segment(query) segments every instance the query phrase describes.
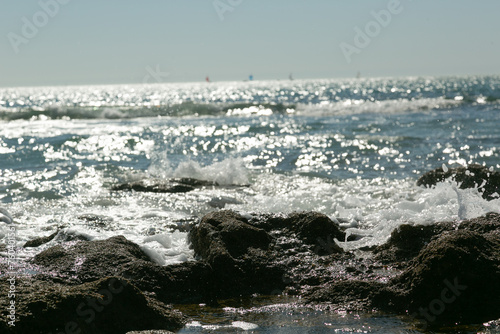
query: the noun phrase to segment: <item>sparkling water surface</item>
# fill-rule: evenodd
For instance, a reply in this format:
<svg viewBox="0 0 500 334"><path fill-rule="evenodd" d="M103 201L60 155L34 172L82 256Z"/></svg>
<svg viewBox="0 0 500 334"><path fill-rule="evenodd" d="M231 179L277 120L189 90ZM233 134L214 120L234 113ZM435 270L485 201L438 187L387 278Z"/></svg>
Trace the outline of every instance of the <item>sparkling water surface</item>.
<svg viewBox="0 0 500 334"><path fill-rule="evenodd" d="M337 242L347 250L385 242L393 230L402 223L421 224L477 217L491 211L500 212L500 199L485 201L476 189L459 190L455 184L446 182L429 189L415 186L416 179L425 172L443 165L451 167L475 163L500 170L500 77L459 77L455 78L399 78L347 80L314 80L144 85L12 88L0 89L0 204L10 211L18 227L18 244L39 236L49 235L59 228L70 234L82 234L91 239L103 239L120 234L137 243L158 263L164 265L194 260L184 226L214 209L213 200L225 203L225 208L245 212L290 212L300 210L313 210L347 220L348 231L365 237L355 242ZM222 185L247 185L243 187L210 187L179 194L160 194L110 191L111 187L121 182L150 178L165 178L190 177L215 181ZM355 325L349 330L325 325L324 315L309 314L317 320L308 333L322 333L326 329L340 333L356 331L377 332L361 324L373 321L354 319ZM25 259L60 242L56 239L38 248L21 251L20 256ZM201 332L209 329L193 324L184 329L184 333ZM392 328L404 328L405 323L391 317ZM279 333L278 328L264 326L261 333ZM0 223L0 239L6 235L6 225ZM99 217L99 224L84 217ZM378 327L383 316L372 325Z"/></svg>

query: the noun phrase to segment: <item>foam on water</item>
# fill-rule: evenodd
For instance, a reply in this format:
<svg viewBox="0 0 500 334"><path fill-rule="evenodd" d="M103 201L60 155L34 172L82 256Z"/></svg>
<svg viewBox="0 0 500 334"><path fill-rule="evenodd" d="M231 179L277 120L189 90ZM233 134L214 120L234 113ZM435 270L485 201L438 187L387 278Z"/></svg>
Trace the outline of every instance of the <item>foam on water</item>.
<svg viewBox="0 0 500 334"><path fill-rule="evenodd" d="M185 83L171 83L151 85L130 85L0 88L0 120L54 118L89 119L102 118L107 119L162 116L186 116L211 115L225 117L229 115L271 115L279 112L292 113L297 109L303 114L345 114L370 112L389 113L408 111L419 111L459 106L463 104L497 104L500 96L497 90L499 78L494 76L482 77L430 78L400 78L313 80L250 82Z"/></svg>
<svg viewBox="0 0 500 334"><path fill-rule="evenodd" d="M76 234L95 241L120 234L138 244L156 262L164 265L194 260L185 232L199 217L218 208L234 209L243 213L266 212L318 211L342 220L349 233L364 236L357 241L341 244L346 250L383 243L400 224L427 224L447 220L458 221L500 210L500 200L484 201L476 189L459 189L454 183L446 182L429 189L415 186L416 179L423 173L439 166L471 163L500 168L498 109L500 77L469 77L464 78L423 78L352 80L309 80L237 83L18 88L0 89L0 164L0 202L10 213L16 225L18 244L60 230L59 236L45 246L20 250L20 257L27 258ZM174 177L189 177L217 182L222 187L208 187L181 194L157 194L109 191L112 186L121 182L149 178L169 179ZM10 215L0 212L0 237L6 234Z"/></svg>
<svg viewBox="0 0 500 334"><path fill-rule="evenodd" d="M244 165L244 161L240 158L229 158L209 165L203 166L198 162L190 159L181 162L174 168L165 153L163 157L155 160L147 170L152 176L166 179L171 178L194 178L203 180L214 181L221 185L244 185L249 183L248 172Z"/></svg>

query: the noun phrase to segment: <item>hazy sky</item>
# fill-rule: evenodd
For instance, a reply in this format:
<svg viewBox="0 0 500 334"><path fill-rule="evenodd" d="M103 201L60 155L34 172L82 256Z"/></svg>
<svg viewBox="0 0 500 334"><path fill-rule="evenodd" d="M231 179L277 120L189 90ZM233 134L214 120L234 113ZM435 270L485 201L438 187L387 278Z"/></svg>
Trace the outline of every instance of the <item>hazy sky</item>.
<svg viewBox="0 0 500 334"><path fill-rule="evenodd" d="M465 1L461 0L358 0L134 0L0 0L0 86L89 84L192 81L202 81L208 74L213 81L228 80L242 80L252 73L256 79L286 79L292 71L295 78L321 78L354 77L359 70L362 76L376 76L500 74L500 0ZM378 22L373 13L379 13Z"/></svg>

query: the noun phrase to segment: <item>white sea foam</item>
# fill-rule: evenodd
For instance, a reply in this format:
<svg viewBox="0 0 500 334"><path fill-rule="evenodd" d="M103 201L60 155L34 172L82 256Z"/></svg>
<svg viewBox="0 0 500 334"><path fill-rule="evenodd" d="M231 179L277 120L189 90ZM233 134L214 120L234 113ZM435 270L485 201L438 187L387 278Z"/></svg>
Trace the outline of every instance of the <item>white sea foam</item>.
<svg viewBox="0 0 500 334"><path fill-rule="evenodd" d="M484 201L476 189L462 190L452 183L443 183L429 189L415 187L415 177L442 164L452 167L454 162L483 164L499 169L497 109L496 93L479 105L473 102L491 87L498 86L499 78L426 78L249 82L116 86L44 87L0 89L0 165L0 201L15 218L18 244L59 230L96 241L120 234L144 248L151 258L162 264L177 263L194 259L185 231L200 217L218 207L245 212L266 212L319 211L333 218L344 218L342 226L364 238L341 245L347 249L383 243L400 224L428 224L440 221L467 219L500 209L499 200ZM215 181L222 185L246 184L250 187L208 187L181 194L158 194L110 191L112 186L123 181L146 178L186 177ZM20 249L19 257L27 258L66 239L62 236L34 249ZM1 214L0 237L5 234L10 215ZM178 117L170 117L170 106L179 107ZM299 115L282 115L286 108L293 108ZM463 87L463 99L457 99L456 87ZM153 118L121 119L138 116L162 116ZM86 220L82 215L104 218ZM228 118L224 111L229 109L234 116ZM270 116L269 109L280 111Z"/></svg>
<svg viewBox="0 0 500 334"><path fill-rule="evenodd" d="M300 115L351 115L364 113L393 114L407 112L417 112L448 108L459 105L462 101L450 100L441 97L436 98L425 98L416 100L408 99L389 100L383 101L357 100L325 101L318 104L297 104L297 114Z"/></svg>
<svg viewBox="0 0 500 334"><path fill-rule="evenodd" d="M257 329L259 326L253 323L242 321L232 321L230 325L205 325L198 321L192 321L186 324L186 328L201 328L208 331L223 331L225 332L232 329L235 330L239 330L248 331Z"/></svg>
<svg viewBox="0 0 500 334"><path fill-rule="evenodd" d="M5 222L3 223L11 224L13 221L13 219L9 212L5 208L1 207L0 208L0 222Z"/></svg>
<svg viewBox="0 0 500 334"><path fill-rule="evenodd" d="M204 180L214 181L221 185L242 184L249 184L248 171L245 166L243 160L239 158L228 158L222 161L203 166L199 162L192 160L187 160L180 163L175 167L172 166L166 155L164 157L158 160L151 165L148 170L150 174L156 177L167 178L177 178L181 177L194 178Z"/></svg>

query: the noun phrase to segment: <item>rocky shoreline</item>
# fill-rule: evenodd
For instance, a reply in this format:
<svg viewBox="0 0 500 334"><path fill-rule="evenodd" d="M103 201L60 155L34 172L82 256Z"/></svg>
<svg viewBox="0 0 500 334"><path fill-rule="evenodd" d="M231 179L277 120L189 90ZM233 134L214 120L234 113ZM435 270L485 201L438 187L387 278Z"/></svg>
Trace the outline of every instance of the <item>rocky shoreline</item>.
<svg viewBox="0 0 500 334"><path fill-rule="evenodd" d="M206 214L189 232L189 239L198 260L175 265L161 266L152 261L138 246L121 235L100 241L70 240L39 253L25 264L25 275L16 277L16 327L8 325L8 298L0 299L0 332L5 333L75 333L123 333L145 330L179 330L189 319L172 305L201 303L217 305L218 300L256 295L300 295L303 305L319 305L334 310L353 310L363 312L382 311L392 314L410 316L420 328L437 328L482 323L500 318L500 213L492 213L470 220L442 222L424 226L403 225L396 229L384 245L355 251L344 251L335 241L351 241L337 222L318 212L298 212L290 214L242 214L227 209ZM498 174L483 167L473 166L461 169L431 171L420 178L417 184L430 186L443 180L446 173L462 186L479 187L486 199L494 199L500 192ZM31 241L24 247L36 247L56 238L57 234ZM10 282L4 278L0 281L1 291L9 291ZM2 261L0 272L5 277L9 269ZM128 191L134 187L119 186Z"/></svg>

